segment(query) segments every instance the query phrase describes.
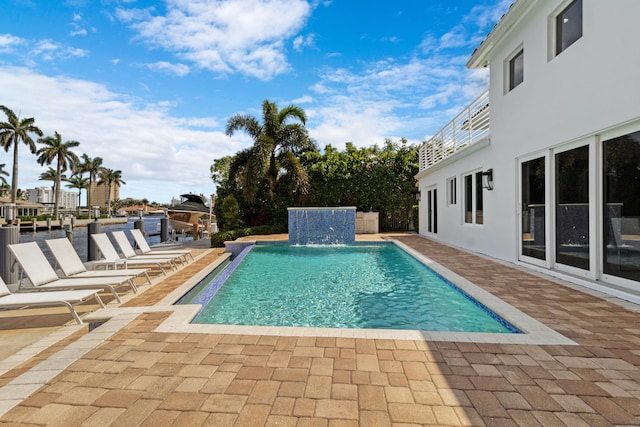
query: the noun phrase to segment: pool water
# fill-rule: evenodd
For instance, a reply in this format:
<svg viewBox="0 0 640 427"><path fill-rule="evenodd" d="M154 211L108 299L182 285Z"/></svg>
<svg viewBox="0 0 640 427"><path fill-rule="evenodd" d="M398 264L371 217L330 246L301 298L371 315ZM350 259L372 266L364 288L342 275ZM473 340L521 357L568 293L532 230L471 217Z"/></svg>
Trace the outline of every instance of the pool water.
<svg viewBox="0 0 640 427"><path fill-rule="evenodd" d="M509 333L520 332L423 264L392 243L325 246L255 245L192 323L242 325L393 329Z"/></svg>

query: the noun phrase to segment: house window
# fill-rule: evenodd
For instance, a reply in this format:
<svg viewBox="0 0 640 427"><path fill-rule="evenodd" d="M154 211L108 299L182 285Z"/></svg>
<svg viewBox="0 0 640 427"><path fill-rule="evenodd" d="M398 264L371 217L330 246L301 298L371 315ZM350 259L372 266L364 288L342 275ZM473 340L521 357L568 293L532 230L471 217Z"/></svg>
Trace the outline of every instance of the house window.
<svg viewBox="0 0 640 427"><path fill-rule="evenodd" d="M465 203L464 210L465 208L464 222L470 224L483 224L483 205L482 182L482 172L481 171L464 176L464 197Z"/></svg>
<svg viewBox="0 0 640 427"><path fill-rule="evenodd" d="M447 184L447 200L449 205L456 205L457 203L457 181L456 177L453 177L448 179Z"/></svg>
<svg viewBox="0 0 640 427"><path fill-rule="evenodd" d="M476 203L475 210L475 224L483 224L483 194L482 179L483 177L482 172L477 172L475 175L475 190L476 194L475 205Z"/></svg>
<svg viewBox="0 0 640 427"><path fill-rule="evenodd" d="M556 49L556 55L558 55L580 38L582 37L583 28L582 9L582 0L574 0L556 16L555 21Z"/></svg>
<svg viewBox="0 0 640 427"><path fill-rule="evenodd" d="M437 188L427 190L427 229L428 233L437 234Z"/></svg>
<svg viewBox="0 0 640 427"><path fill-rule="evenodd" d="M465 207L465 223L473 223L473 175L466 175L464 178L464 185Z"/></svg>
<svg viewBox="0 0 640 427"><path fill-rule="evenodd" d="M524 52L522 48L509 60L508 73L508 90L510 91L523 82L524 78Z"/></svg>

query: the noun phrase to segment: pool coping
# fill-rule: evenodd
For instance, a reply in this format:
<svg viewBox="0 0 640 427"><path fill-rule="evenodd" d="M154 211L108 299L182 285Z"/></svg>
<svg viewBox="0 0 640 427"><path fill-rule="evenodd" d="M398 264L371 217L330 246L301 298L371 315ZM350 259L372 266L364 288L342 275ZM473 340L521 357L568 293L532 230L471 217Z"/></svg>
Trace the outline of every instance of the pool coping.
<svg viewBox="0 0 640 427"><path fill-rule="evenodd" d="M171 312L170 316L156 328L154 332L177 333L227 334L278 336L300 336L408 340L506 344L553 345L578 345L574 341L550 328L464 278L416 251L410 247L394 239L386 239L402 249L474 298L523 332L519 334L503 333L422 331L418 330L326 328L228 325L213 324L209 325L190 323L202 307L198 304L172 305L229 257L222 256L208 268L193 276L153 307L128 307L123 313L158 311ZM101 317L106 320L111 316L117 316L121 308L101 310ZM272 240L270 243L287 243Z"/></svg>

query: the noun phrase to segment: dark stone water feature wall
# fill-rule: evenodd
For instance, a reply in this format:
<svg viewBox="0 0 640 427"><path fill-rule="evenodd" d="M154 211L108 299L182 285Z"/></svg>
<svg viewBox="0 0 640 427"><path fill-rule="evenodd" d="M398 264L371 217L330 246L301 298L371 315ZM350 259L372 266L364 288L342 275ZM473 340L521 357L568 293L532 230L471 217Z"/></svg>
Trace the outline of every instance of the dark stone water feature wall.
<svg viewBox="0 0 640 427"><path fill-rule="evenodd" d="M339 207L315 208L288 208L288 227L289 243L298 245L315 244L352 244L355 240L355 225L356 207Z"/></svg>

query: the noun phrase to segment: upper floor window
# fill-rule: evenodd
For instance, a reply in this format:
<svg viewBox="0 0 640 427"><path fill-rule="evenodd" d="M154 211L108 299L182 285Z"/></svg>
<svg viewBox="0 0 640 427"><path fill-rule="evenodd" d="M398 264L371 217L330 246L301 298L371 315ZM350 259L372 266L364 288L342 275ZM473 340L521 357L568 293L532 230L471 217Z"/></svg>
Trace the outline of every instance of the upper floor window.
<svg viewBox="0 0 640 427"><path fill-rule="evenodd" d="M556 16L555 21L556 50L555 54L558 55L580 38L582 37L583 28L582 9L582 0L574 0Z"/></svg>
<svg viewBox="0 0 640 427"><path fill-rule="evenodd" d="M508 73L508 90L510 91L523 82L524 78L524 52L522 48L509 60Z"/></svg>

